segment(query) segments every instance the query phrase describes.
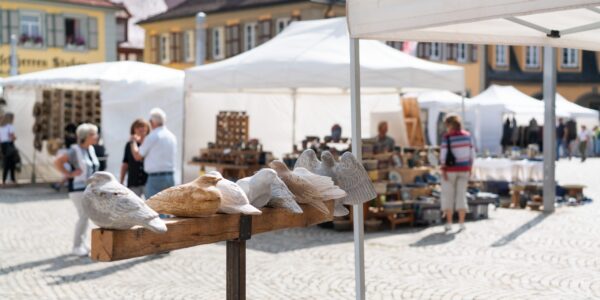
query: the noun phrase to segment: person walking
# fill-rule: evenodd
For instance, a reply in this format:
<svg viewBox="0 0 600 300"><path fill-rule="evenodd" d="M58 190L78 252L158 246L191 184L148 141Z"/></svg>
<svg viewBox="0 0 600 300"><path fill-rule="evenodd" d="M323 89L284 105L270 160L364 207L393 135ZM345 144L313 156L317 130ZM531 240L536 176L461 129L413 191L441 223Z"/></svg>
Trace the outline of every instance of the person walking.
<svg viewBox="0 0 600 300"><path fill-rule="evenodd" d="M566 138L566 133L565 126L564 122L562 118L558 118L558 124L556 130L556 137L557 147L556 158L557 162L560 159L561 155L561 151L566 152L564 149L565 148Z"/></svg>
<svg viewBox="0 0 600 300"><path fill-rule="evenodd" d="M15 172L19 158L18 151L14 143L16 139L15 130L13 123L14 121L14 113L6 112L0 121L0 149L2 153L3 161L3 170L2 185L6 187L9 174L14 186L17 184Z"/></svg>
<svg viewBox="0 0 600 300"><path fill-rule="evenodd" d="M574 143L577 139L577 125L575 121L576 120L571 119L566 122L566 144L565 146L567 154L569 160L572 158L573 152Z"/></svg>
<svg viewBox="0 0 600 300"><path fill-rule="evenodd" d="M451 231L454 211L458 212L459 218L460 230L465 230L464 224L466 212L468 207L467 203L466 194L470 175L475 155L475 150L470 133L464 130L460 117L456 115L449 115L444 121L447 131L443 138L441 146L440 157L442 177L441 209L445 213L447 222L444 228L446 232Z"/></svg>
<svg viewBox="0 0 600 300"><path fill-rule="evenodd" d="M78 214L78 220L76 224L75 231L72 254L79 256L87 256L91 248L87 247L87 242L89 231L89 222L88 217L82 207L83 195L87 184L86 180L99 170L100 165L93 146L98 141L98 128L94 125L89 123L85 123L78 126L76 131L77 143L72 145L67 152L60 156L55 161L55 165L56 169L69 179L69 197L73 202ZM67 162L71 166L71 171L64 167Z"/></svg>
<svg viewBox="0 0 600 300"><path fill-rule="evenodd" d="M136 134L132 135L130 144L133 157L138 161L144 160L144 170L148 175L147 181L145 187L145 198L148 199L159 192L167 188L174 186L174 172L175 168L177 143L175 135L166 128L166 114L161 108L153 108L150 113L150 123L152 131L144 140L138 148L141 137Z"/></svg>
<svg viewBox="0 0 600 300"><path fill-rule="evenodd" d="M596 156L600 156L600 128L599 126L595 126L593 129L594 150Z"/></svg>
<svg viewBox="0 0 600 300"><path fill-rule="evenodd" d="M140 197L144 196L144 187L147 181L147 175L144 169L144 162L136 160L133 155L130 144L134 141L129 141L125 146L124 155L120 173L120 182L125 185L125 177L127 174L127 187ZM135 135L139 137L139 141L136 141L138 147L143 143L145 138L150 132L150 124L145 120L140 118L134 121L130 129L130 135Z"/></svg>
<svg viewBox="0 0 600 300"><path fill-rule="evenodd" d="M587 129L585 125L583 125L582 124L580 133L578 135L579 146L579 150L581 158L581 162L583 162L587 159L588 143L591 137L591 132Z"/></svg>

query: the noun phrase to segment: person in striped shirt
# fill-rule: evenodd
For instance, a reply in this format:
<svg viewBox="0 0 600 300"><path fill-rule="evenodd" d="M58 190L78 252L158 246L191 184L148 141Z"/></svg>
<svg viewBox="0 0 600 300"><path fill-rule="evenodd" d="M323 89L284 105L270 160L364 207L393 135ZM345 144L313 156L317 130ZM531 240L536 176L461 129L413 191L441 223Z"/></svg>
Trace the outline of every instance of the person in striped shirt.
<svg viewBox="0 0 600 300"><path fill-rule="evenodd" d="M443 138L441 145L440 158L442 174L443 178L442 182L441 207L446 216L447 222L444 228L446 232L452 230L453 213L457 210L459 217L460 231L465 229L464 223L466 212L468 207L467 203L466 194L471 171L475 155L475 149L470 133L463 129L462 121L458 115L449 115L444 121L447 131Z"/></svg>

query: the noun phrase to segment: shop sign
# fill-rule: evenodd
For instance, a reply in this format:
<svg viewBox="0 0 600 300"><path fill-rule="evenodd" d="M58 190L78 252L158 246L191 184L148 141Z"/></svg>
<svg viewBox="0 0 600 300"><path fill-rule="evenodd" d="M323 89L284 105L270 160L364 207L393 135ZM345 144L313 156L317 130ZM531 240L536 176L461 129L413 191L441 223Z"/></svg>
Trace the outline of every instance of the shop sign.
<svg viewBox="0 0 600 300"><path fill-rule="evenodd" d="M63 67L71 66L76 65L85 64L88 62L77 60L74 58L70 58L54 57L46 59L44 58L34 58L18 56L19 69L23 68L32 69L45 69ZM4 75L8 75L10 67L10 55L0 54L0 74Z"/></svg>

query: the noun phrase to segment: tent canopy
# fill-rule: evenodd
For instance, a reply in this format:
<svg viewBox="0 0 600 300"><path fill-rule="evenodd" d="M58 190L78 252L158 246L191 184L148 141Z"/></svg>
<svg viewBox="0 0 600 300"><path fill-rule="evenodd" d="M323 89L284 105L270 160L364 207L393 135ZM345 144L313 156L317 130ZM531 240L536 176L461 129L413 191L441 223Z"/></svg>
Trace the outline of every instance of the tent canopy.
<svg viewBox="0 0 600 300"><path fill-rule="evenodd" d="M88 64L48 70L6 78L0 84L4 86L5 95L8 103L6 110L16 114L15 126L18 138L16 143L26 161L24 167L33 162L34 153L33 144L34 137L31 129L35 121L32 114L34 104L41 99L41 90L54 87L79 89L86 88L100 89L102 109L102 137L108 154L107 169L112 173L118 176L125 146L129 139L129 129L132 122L137 118L147 119L149 111L155 107L161 107L167 114L167 126L181 142L182 135L183 89L184 72L156 65L127 61ZM53 158L44 151L36 153L36 172L40 179L53 180L57 175L52 165ZM179 154L183 150L179 147ZM22 174L27 179L27 174ZM176 171L181 170L177 166Z"/></svg>
<svg viewBox="0 0 600 300"><path fill-rule="evenodd" d="M309 88L337 88L348 89L350 85L348 73L350 66L350 55L348 47L348 31L345 17L325 20L294 22L287 29L265 44L227 60L209 65L196 67L186 70L186 90L208 92L291 89ZM364 88L391 88L395 92L402 87L423 88L435 88L457 91L464 90L464 72L462 67L451 66L425 61L394 49L378 41L363 41L360 48L361 54L361 81Z"/></svg>
<svg viewBox="0 0 600 300"><path fill-rule="evenodd" d="M556 96L556 104L557 110L561 110L566 111L570 113L571 117L576 118L587 118L592 119L599 120L599 112L596 110L587 108L579 105L573 102L568 100L561 95L557 93Z"/></svg>
<svg viewBox="0 0 600 300"><path fill-rule="evenodd" d="M465 1L445 0L374 1L370 0L347 0L347 13L349 21L349 27L352 37L367 39L445 42L461 42L479 44L495 44L551 46L565 48L576 48L600 51L600 10L600 0L470 0Z"/></svg>
<svg viewBox="0 0 600 300"><path fill-rule="evenodd" d="M121 61L119 62L107 62L79 65L61 68L57 68L5 78L0 84L7 87L39 86L58 85L74 85L79 84L98 85L102 83L111 82L132 83L136 82L151 83L158 83L170 79L183 80L184 73L181 71L152 64L130 61Z"/></svg>
<svg viewBox="0 0 600 300"><path fill-rule="evenodd" d="M517 117L531 118L534 117L539 121L543 120L544 114L544 103L521 92L512 86L491 85L490 87L478 95L472 98L468 103L472 105L489 106L500 106L504 109L503 113L513 114ZM563 109L557 106L556 113L558 117L571 117L571 114Z"/></svg>

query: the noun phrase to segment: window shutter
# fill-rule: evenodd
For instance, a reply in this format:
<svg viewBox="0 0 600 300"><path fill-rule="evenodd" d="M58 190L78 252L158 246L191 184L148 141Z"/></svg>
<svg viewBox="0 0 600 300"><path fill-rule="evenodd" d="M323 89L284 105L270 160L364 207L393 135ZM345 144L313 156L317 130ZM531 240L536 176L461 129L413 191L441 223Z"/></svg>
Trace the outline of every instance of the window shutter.
<svg viewBox="0 0 600 300"><path fill-rule="evenodd" d="M207 28L205 31L205 35L206 39L205 41L205 45L206 61L211 60L213 59L212 52L212 43L213 39L212 36L212 32L211 28Z"/></svg>
<svg viewBox="0 0 600 300"><path fill-rule="evenodd" d="M88 49L90 49L90 39L89 28L88 24L89 20L88 18L83 18L80 20L81 24L81 29L80 27L81 34L82 36L80 37L84 39L85 47Z"/></svg>
<svg viewBox="0 0 600 300"><path fill-rule="evenodd" d="M2 43L6 44L9 43L8 32L8 11L6 10L0 10L0 44Z"/></svg>
<svg viewBox="0 0 600 300"><path fill-rule="evenodd" d="M87 44L89 49L98 49L98 28L97 19L95 18L90 17L87 22L88 38Z"/></svg>
<svg viewBox="0 0 600 300"><path fill-rule="evenodd" d="M54 43L56 47L64 47L65 45L65 29L64 18L61 14L57 14L55 15L54 16Z"/></svg>
<svg viewBox="0 0 600 300"><path fill-rule="evenodd" d="M10 42L10 37L13 33L14 34L18 37L16 38L19 39L19 11L15 10L11 10L10 12L9 10L9 44Z"/></svg>
<svg viewBox="0 0 600 300"><path fill-rule="evenodd" d="M471 51L469 51L470 57L471 62L477 62L478 58L477 56L478 54L478 46L476 45L470 45L470 47L466 47Z"/></svg>
<svg viewBox="0 0 600 300"><path fill-rule="evenodd" d="M159 39L158 35L152 35L154 36L150 36L150 61L153 63L159 63L159 56L158 47Z"/></svg>
<svg viewBox="0 0 600 300"><path fill-rule="evenodd" d="M452 46L452 55L451 59L457 61L458 59L458 49L459 45L455 43L453 43Z"/></svg>
<svg viewBox="0 0 600 300"><path fill-rule="evenodd" d="M55 45L55 40L54 19L54 15L50 14L46 14L45 17L46 32L45 37L45 42L47 47L54 47Z"/></svg>

